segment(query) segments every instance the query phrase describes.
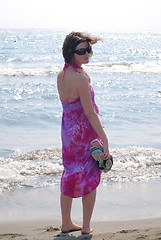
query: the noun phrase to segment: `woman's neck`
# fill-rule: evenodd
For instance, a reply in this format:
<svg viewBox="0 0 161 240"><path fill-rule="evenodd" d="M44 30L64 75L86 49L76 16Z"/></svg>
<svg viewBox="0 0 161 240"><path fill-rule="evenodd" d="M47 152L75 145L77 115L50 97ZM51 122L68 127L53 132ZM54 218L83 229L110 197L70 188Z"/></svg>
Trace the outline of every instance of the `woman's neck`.
<svg viewBox="0 0 161 240"><path fill-rule="evenodd" d="M75 71L78 71L83 69L81 66L73 62L74 63L65 63L65 67L67 68L69 66L73 67Z"/></svg>
<svg viewBox="0 0 161 240"><path fill-rule="evenodd" d="M76 63L71 63L70 65L76 70L82 69L81 65L80 65Z"/></svg>

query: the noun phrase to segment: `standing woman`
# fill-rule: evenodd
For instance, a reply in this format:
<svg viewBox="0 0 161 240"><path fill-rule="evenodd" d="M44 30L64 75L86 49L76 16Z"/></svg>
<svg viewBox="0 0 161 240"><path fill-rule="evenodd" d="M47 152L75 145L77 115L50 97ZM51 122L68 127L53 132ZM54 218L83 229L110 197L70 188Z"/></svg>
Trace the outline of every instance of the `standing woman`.
<svg viewBox="0 0 161 240"><path fill-rule="evenodd" d="M64 68L58 73L57 84L59 94L63 109L61 134L62 138L62 156L64 169L61 180L61 194L62 232L67 232L81 230L82 234L88 234L93 230L90 226L90 222L95 202L96 194L96 189L99 184L101 174L100 170L97 166L95 160L90 155L90 142L95 139L100 140L103 146L103 152L102 159L107 160L111 159L108 147L108 140L98 117L98 108L95 103L94 96L94 91L91 85L90 78L82 67L82 64L87 64L92 54L92 49L91 45L102 39L96 37L92 37L88 34L77 32L71 32L65 39L63 45L63 55L65 62ZM82 197L83 211L83 225L82 227L73 223L71 216L72 198Z"/></svg>

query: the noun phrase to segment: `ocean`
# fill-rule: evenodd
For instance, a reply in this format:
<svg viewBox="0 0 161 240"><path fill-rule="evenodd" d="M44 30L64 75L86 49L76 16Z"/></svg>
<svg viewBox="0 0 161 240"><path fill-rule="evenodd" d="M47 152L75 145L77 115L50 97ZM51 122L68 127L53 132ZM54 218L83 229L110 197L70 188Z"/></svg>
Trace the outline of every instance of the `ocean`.
<svg viewBox="0 0 161 240"><path fill-rule="evenodd" d="M61 146L60 131L62 110L57 91L56 84L57 74L64 64L61 50L64 38L69 33L64 31L45 30L1 29L0 34L0 194L3 198L6 194L26 188L34 189L51 187L59 184L62 170L61 155ZM153 32L121 33L93 32L93 34L104 39L93 46L93 55L89 64L85 65L84 68L90 76L95 93L95 99L101 114L100 119L109 139L109 146L114 159L114 164L111 172L102 175L102 182L103 186L110 184L117 186L124 184L161 182L161 63L161 50L160 45L161 33Z"/></svg>

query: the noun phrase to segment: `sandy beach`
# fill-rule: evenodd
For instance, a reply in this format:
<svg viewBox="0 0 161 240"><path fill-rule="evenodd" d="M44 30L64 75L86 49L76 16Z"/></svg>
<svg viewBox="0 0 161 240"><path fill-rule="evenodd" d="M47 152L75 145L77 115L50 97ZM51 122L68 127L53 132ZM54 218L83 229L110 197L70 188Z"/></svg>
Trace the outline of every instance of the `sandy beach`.
<svg viewBox="0 0 161 240"><path fill-rule="evenodd" d="M153 240L161 240L161 218L154 219L138 220L127 221L123 221L115 222L117 221L92 222L92 226L94 230L91 234L83 235L79 232L74 232L70 233L62 234L60 230L60 220L40 220L9 222L0 223L0 239L7 240L13 239L18 240L55 240L68 239L72 240L79 239L86 239L101 240L105 239L120 240L146 239Z"/></svg>
<svg viewBox="0 0 161 240"><path fill-rule="evenodd" d="M87 239L101 240L106 239L118 240L149 239L161 240L161 226L160 207L160 198L159 191L160 183L146 183L117 184L111 187L100 184L95 208L92 220L91 227L95 229L90 235L81 235L81 232L73 232L69 234L61 234L60 228L61 222L59 200L59 185L50 188L27 189L25 188L1 196L0 203L1 208L0 221L0 239L8 240L12 239L17 240L38 240ZM82 225L82 216L81 199L75 199L73 202L73 208L72 215L75 222Z"/></svg>

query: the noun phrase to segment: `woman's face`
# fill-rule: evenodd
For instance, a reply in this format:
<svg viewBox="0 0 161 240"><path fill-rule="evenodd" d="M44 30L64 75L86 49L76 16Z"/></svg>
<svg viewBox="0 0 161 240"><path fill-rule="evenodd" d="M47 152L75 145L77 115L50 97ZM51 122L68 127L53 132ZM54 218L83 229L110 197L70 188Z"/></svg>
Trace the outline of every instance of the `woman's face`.
<svg viewBox="0 0 161 240"><path fill-rule="evenodd" d="M85 54L81 55L79 55L76 53L74 53L73 60L74 64L75 62L76 64L81 66L82 64L86 64L88 63L91 56L91 53L88 53L88 51L85 51ZM76 50L82 49L86 49L90 47L89 43L87 42L81 42L81 43L77 45L75 50L78 51Z"/></svg>

